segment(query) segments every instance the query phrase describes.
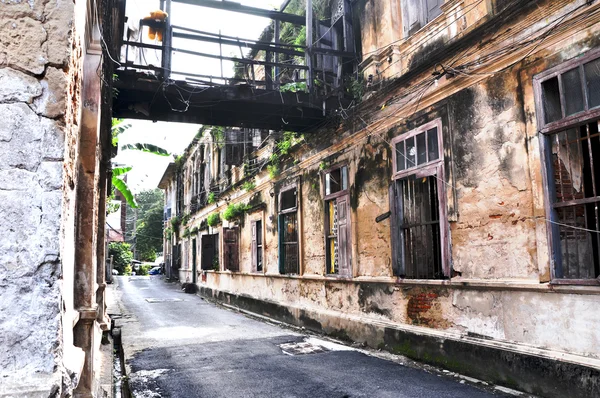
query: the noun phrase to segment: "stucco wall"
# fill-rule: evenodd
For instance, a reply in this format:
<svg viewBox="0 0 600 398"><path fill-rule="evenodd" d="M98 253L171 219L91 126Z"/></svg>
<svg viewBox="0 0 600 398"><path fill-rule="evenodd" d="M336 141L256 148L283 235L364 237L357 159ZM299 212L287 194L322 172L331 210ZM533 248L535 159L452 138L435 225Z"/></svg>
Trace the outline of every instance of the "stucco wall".
<svg viewBox="0 0 600 398"><path fill-rule="evenodd" d="M62 307L72 308L72 272L73 248L65 247L65 237L72 236L72 230L60 230L64 217L74 220L73 207L74 162L73 141L77 139L74 131L78 110L78 55L73 43L74 5L73 1L51 0L53 1L3 2L0 9L0 156L4 160L0 165L0 201L3 215L0 221L3 236L0 242L0 382L0 396L44 396L69 392L76 380L81 358L80 350L63 346L63 336L72 343L72 323L63 329ZM63 354L68 351L71 359L63 364Z"/></svg>
<svg viewBox="0 0 600 398"><path fill-rule="evenodd" d="M598 286L559 286L550 284L550 251L547 240L540 153L535 119L536 109L532 87L535 74L598 47L599 18L595 15L589 20L583 18L567 29L554 32L523 61L528 49L496 60L483 73L446 75L433 82L429 89L412 102L405 95L407 87L416 86L432 74L433 66L413 75L412 79L385 93L385 98L366 99L355 118L349 117L336 128L323 129L305 139L284 162L284 174L272 182L265 171L255 178L257 188L250 193L236 188L226 192L226 200L201 210L192 217L191 226L198 225L212 211L222 212L228 203L247 202L258 193L267 207L262 214L266 229L264 274L252 274L250 258L250 220L258 215L254 213L239 221L241 236L240 273L208 271L203 286L298 308L307 308L323 314L332 313L361 317L367 322L386 322L444 336L473 339L484 344L515 344L514 349L545 354L556 359L564 359L599 366L600 317L594 307L600 293ZM376 223L375 218L389 211L388 188L392 180L390 139L438 118L443 132L446 207L451 274L448 280L399 280L392 272L390 218ZM352 277L344 280L325 276L324 219L322 169L340 163L348 164L352 229ZM281 186L295 179L300 180L301 248L301 276L279 275L275 199ZM536 19L549 13L566 12L582 5L582 1L545 2L520 20L504 21L513 28L510 35L532 34L525 26L543 27L548 21ZM477 19L467 19L468 26L476 26L488 13L473 7ZM363 41L374 40L364 31ZM503 39L514 42L508 33Z"/></svg>

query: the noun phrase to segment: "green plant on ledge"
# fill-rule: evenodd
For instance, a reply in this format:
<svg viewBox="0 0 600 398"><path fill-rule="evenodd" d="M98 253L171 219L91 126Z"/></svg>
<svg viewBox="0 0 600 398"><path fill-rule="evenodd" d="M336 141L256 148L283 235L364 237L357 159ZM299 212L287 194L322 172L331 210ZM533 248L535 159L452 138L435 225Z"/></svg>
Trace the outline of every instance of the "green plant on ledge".
<svg viewBox="0 0 600 398"><path fill-rule="evenodd" d="M196 226L192 228L190 233L193 235L197 234L199 230L198 226Z"/></svg>
<svg viewBox="0 0 600 398"><path fill-rule="evenodd" d="M216 203L217 198L215 193L214 192L210 192L208 195L208 199L207 200L208 204L212 204Z"/></svg>
<svg viewBox="0 0 600 398"><path fill-rule="evenodd" d="M241 187L244 191L249 192L255 189L256 187L256 185L254 181L252 180L248 180L244 182Z"/></svg>
<svg viewBox="0 0 600 398"><path fill-rule="evenodd" d="M175 234L177 236L179 232L179 228L181 224L181 220L178 216L174 216L176 217L171 218L171 224L172 230Z"/></svg>
<svg viewBox="0 0 600 398"><path fill-rule="evenodd" d="M190 234L190 229L188 228L186 228L183 233L182 236L184 238L185 238L189 237L191 233Z"/></svg>
<svg viewBox="0 0 600 398"><path fill-rule="evenodd" d="M278 164L271 164L267 165L267 170L271 179L274 179L278 177L281 173L281 172L280 168Z"/></svg>
<svg viewBox="0 0 600 398"><path fill-rule="evenodd" d="M223 219L227 221L231 221L237 219L241 217L249 210L250 206L242 203L236 204L231 204L227 207L223 213Z"/></svg>
<svg viewBox="0 0 600 398"><path fill-rule="evenodd" d="M211 213L207 218L207 222L208 226L213 227L217 226L220 222L220 214L218 213Z"/></svg>
<svg viewBox="0 0 600 398"><path fill-rule="evenodd" d="M183 217L181 219L181 223L182 225L186 225L188 222L191 216L189 213L184 213Z"/></svg>
<svg viewBox="0 0 600 398"><path fill-rule="evenodd" d="M212 263L213 269L215 271L219 271L219 263L218 256L214 256Z"/></svg>

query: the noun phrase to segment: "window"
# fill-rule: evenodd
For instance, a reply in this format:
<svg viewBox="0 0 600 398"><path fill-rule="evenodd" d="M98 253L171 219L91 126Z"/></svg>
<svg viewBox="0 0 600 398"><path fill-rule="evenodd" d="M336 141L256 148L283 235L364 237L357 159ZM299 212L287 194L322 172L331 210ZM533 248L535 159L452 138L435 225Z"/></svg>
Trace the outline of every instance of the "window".
<svg viewBox="0 0 600 398"><path fill-rule="evenodd" d="M574 123L582 122L581 115L585 119L596 116L600 116L600 60L598 51L566 63L541 74L535 77L536 95L538 103L538 123L542 132L547 133L558 128L565 128ZM585 115L591 112L593 115Z"/></svg>
<svg viewBox="0 0 600 398"><path fill-rule="evenodd" d="M219 268L218 249L219 235L217 234L211 234L207 235L202 235L201 240L201 270L214 270L218 272Z"/></svg>
<svg viewBox="0 0 600 398"><path fill-rule="evenodd" d="M281 191L279 195L279 219L278 223L279 241L279 269L281 274L299 274L299 250L298 217L297 218L298 209L297 186L292 186Z"/></svg>
<svg viewBox="0 0 600 398"><path fill-rule="evenodd" d="M551 201L551 220L556 223L551 225L553 237L554 263L554 277L558 279L594 279L600 276L600 234L587 230L600 231L600 143L599 122L596 121L553 134L547 137L550 154L549 174L548 175Z"/></svg>
<svg viewBox="0 0 600 398"><path fill-rule="evenodd" d="M239 262L238 237L239 235L237 226L233 228L223 228L223 258L225 269L236 272L239 271Z"/></svg>
<svg viewBox="0 0 600 398"><path fill-rule="evenodd" d="M403 24L404 33L405 37L412 35L438 16L441 15L441 6L445 0L402 0Z"/></svg>
<svg viewBox="0 0 600 398"><path fill-rule="evenodd" d="M325 172L324 176L325 198L325 223L326 273L332 275L351 276L351 255L350 232L349 198L348 189L348 170L347 166L339 166Z"/></svg>
<svg viewBox="0 0 600 398"><path fill-rule="evenodd" d="M543 162L546 168L544 177L547 193L546 197L549 237L552 253L552 275L554 283L573 283L596 284L600 283L597 279L600 275L600 232L600 198L600 64L599 51L595 51L542 73L534 78Z"/></svg>
<svg viewBox="0 0 600 398"><path fill-rule="evenodd" d="M229 130L225 132L225 164L227 165L236 166L241 164L243 160L244 150L244 133L240 130L236 129L234 130Z"/></svg>
<svg viewBox="0 0 600 398"><path fill-rule="evenodd" d="M448 255L445 249L446 225L444 174L442 156L441 121L438 119L400 136L391 141L395 149L393 157L394 179L390 188L390 207L391 213L393 267L395 274L403 278L420 279L439 279L448 277L449 271L446 259Z"/></svg>
<svg viewBox="0 0 600 398"><path fill-rule="evenodd" d="M257 272L263 272L263 239L262 220L257 220L252 222L252 261L253 269Z"/></svg>

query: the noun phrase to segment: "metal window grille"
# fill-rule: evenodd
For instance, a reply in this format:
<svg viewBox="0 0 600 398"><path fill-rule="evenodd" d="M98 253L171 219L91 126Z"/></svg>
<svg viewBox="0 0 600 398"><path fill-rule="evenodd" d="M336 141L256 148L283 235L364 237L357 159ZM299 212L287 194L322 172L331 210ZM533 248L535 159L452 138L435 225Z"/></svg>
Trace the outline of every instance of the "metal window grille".
<svg viewBox="0 0 600 398"><path fill-rule="evenodd" d="M402 247L400 276L407 278L422 279L433 279L444 278L442 262L438 186L435 175L423 178L407 178L395 181L399 206L398 225Z"/></svg>
<svg viewBox="0 0 600 398"><path fill-rule="evenodd" d="M553 231L554 267L555 279L593 279L600 276L600 234L586 230L600 231L600 137L598 120L584 125L549 135L551 158L549 169L549 187L551 199L551 217L556 223L551 226Z"/></svg>
<svg viewBox="0 0 600 398"><path fill-rule="evenodd" d="M288 274L299 274L299 264L298 241L298 234L297 211L280 215L281 229L281 239L283 259L283 273Z"/></svg>

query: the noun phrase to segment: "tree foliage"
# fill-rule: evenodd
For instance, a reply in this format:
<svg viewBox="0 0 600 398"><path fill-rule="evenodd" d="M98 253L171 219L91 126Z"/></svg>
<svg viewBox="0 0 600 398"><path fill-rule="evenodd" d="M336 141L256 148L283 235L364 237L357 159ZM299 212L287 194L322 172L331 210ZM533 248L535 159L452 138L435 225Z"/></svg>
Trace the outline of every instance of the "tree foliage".
<svg viewBox="0 0 600 398"><path fill-rule="evenodd" d="M108 246L108 255L109 259L112 255L113 261L113 268L119 271L120 274L124 274L128 268L130 271L130 266L133 259L133 254L131 250L131 245L127 243L121 242L110 242Z"/></svg>
<svg viewBox="0 0 600 398"><path fill-rule="evenodd" d="M163 226L164 196L163 192L159 189L141 191L137 196L138 208L135 210L128 205L126 231L127 240L131 242L135 236L136 253L139 260L144 261L154 261L158 253L162 251ZM134 215L137 210L137 217ZM135 228L135 235L133 232Z"/></svg>

